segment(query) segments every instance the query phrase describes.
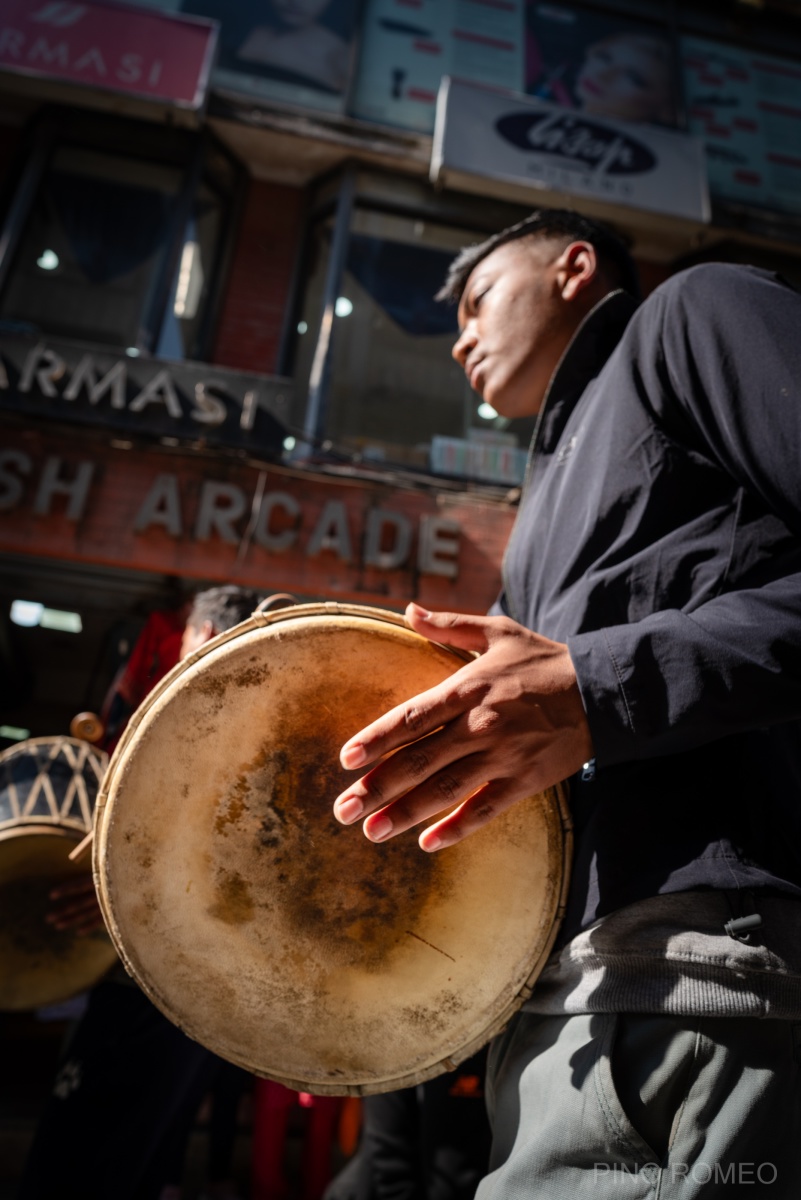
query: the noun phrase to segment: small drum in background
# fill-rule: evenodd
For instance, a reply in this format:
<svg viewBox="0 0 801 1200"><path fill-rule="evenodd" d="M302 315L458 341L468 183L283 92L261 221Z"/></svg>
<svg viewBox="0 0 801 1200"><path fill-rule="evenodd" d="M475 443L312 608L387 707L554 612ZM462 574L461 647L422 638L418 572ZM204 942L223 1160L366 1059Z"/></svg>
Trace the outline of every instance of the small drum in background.
<svg viewBox="0 0 801 1200"><path fill-rule="evenodd" d="M526 998L554 940L566 893L571 834L562 789L524 800L464 842L433 855L420 851L415 830L379 845L367 841L360 826L342 827L333 816L331 803L354 775L339 767L339 747L359 729L402 701L445 680L470 658L420 637L389 612L340 604L311 604L254 616L196 651L161 681L133 716L109 767L98 801L94 845L95 876L106 923L126 967L158 1007L186 1033L226 1059L296 1090L320 1094L367 1094L411 1086L451 1068L490 1039Z"/></svg>
<svg viewBox="0 0 801 1200"><path fill-rule="evenodd" d="M66 879L86 872L86 867L70 862L68 855L91 829L95 799L108 761L107 755L79 739L59 736L34 738L20 743L0 753L0 1010L24 1010L59 1002L91 986L111 967L117 956L105 932L80 937L69 931L56 930L44 920L52 907L48 892Z"/></svg>

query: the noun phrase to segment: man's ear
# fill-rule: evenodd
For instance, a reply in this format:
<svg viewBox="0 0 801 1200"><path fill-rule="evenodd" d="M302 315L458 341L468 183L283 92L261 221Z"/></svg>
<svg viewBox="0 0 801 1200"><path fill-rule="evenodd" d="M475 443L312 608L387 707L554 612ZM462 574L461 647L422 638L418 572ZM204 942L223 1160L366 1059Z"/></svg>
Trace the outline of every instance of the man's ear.
<svg viewBox="0 0 801 1200"><path fill-rule="evenodd" d="M217 635L217 631L211 622L208 619L203 622L198 631L201 639L200 644L204 644Z"/></svg>
<svg viewBox="0 0 801 1200"><path fill-rule="evenodd" d="M567 246L557 261L557 277L562 297L566 301L574 300L599 278L599 267L597 255L594 247L590 242L576 241Z"/></svg>

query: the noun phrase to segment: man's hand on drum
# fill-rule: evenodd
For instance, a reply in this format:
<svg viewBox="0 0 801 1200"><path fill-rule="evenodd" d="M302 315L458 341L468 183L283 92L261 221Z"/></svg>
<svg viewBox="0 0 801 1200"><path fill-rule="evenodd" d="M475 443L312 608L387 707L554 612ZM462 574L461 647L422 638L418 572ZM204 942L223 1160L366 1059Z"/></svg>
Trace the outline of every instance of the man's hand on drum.
<svg viewBox="0 0 801 1200"><path fill-rule="evenodd" d="M70 878L51 890L48 898L54 902L46 916L46 921L60 931L70 931L80 936L87 936L105 927L91 872Z"/></svg>
<svg viewBox="0 0 801 1200"><path fill-rule="evenodd" d="M483 826L515 802L565 780L593 756L592 742L568 646L545 638L504 617L477 617L448 613L429 613L411 603L405 612L408 625L424 637L480 655L442 683L390 711L350 739L341 750L341 765L350 771L377 764L338 797L333 808L338 821L348 825L364 818L364 832L372 841L381 842L445 811L419 838L420 847L429 852L454 844Z"/></svg>

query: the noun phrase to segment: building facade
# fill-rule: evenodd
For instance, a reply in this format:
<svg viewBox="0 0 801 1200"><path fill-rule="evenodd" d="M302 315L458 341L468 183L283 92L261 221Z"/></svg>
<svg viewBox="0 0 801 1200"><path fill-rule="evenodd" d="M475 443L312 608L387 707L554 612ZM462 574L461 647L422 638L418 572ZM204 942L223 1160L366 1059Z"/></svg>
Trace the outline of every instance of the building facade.
<svg viewBox="0 0 801 1200"><path fill-rule="evenodd" d="M449 353L456 327L453 310L433 300L453 253L542 205L574 207L609 220L631 242L646 293L678 268L712 258L774 266L801 282L801 29L794 4L528 3L521 0L344 0L276 4L244 0L158 0L133 4L6 0L0 4L0 657L0 748L28 735L63 733L77 710L98 708L150 611L177 608L197 588L218 582L400 609L410 598L438 608L483 612L495 596L532 428L502 419L472 393Z"/></svg>

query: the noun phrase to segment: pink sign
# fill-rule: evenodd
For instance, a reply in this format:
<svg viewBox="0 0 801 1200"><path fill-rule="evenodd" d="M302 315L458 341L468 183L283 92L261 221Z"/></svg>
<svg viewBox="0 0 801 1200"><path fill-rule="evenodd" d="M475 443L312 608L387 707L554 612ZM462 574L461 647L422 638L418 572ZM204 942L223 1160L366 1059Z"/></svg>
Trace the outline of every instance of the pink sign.
<svg viewBox="0 0 801 1200"><path fill-rule="evenodd" d="M124 6L76 3L71 0L0 0L0 69L48 79L58 79L196 109L203 105L216 44L217 22Z"/></svg>

